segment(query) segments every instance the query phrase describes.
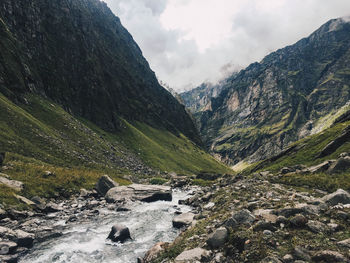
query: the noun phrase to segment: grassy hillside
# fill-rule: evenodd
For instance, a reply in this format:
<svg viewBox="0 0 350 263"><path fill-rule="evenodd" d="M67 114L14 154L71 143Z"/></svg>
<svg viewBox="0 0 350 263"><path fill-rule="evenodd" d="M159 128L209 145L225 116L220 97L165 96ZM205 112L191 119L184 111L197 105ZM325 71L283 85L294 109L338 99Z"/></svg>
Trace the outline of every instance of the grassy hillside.
<svg viewBox="0 0 350 263"><path fill-rule="evenodd" d="M21 181L26 185L21 195L32 197L36 195L47 197L67 196L83 187L91 189L101 175L106 173L122 184L127 184L128 180L124 179L125 176L139 178L158 176L167 172L174 172L186 174L194 174L204 170L221 173L230 172L228 168L217 161L197 146L183 135L176 136L165 129L160 130L139 122L132 123L122 120L120 130L114 134L106 132L85 119L76 118L66 112L58 105L50 101L34 95L28 95L26 98L27 104L15 104L0 93L0 152L7 152L2 172L8 175L13 179ZM18 203L13 196L13 190L1 186L0 202L10 204ZM46 170L51 172L55 175L51 177L45 176Z"/></svg>

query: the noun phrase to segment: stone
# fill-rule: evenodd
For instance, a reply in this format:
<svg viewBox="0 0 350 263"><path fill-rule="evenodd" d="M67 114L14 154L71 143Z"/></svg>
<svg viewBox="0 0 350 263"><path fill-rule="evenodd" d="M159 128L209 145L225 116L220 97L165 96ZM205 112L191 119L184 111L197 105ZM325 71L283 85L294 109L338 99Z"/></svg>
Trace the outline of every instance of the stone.
<svg viewBox="0 0 350 263"><path fill-rule="evenodd" d="M3 263L17 263L19 259L19 255L17 254L13 255L0 255L0 262Z"/></svg>
<svg viewBox="0 0 350 263"><path fill-rule="evenodd" d="M80 196L86 198L84 197L88 197L90 193L84 188L80 189Z"/></svg>
<svg viewBox="0 0 350 263"><path fill-rule="evenodd" d="M275 224L277 220L277 216L273 214L272 213L273 210L271 209L258 209L253 211L254 216L259 217L260 217L265 220L263 221L269 222L273 224Z"/></svg>
<svg viewBox="0 0 350 263"><path fill-rule="evenodd" d="M203 172L201 173L200 173L196 175L196 179L200 179L210 181L216 180L217 179L221 176L222 176L221 174L217 174L211 173Z"/></svg>
<svg viewBox="0 0 350 263"><path fill-rule="evenodd" d="M298 246L296 246L293 251L293 256L297 259L301 260L305 260L305 261L309 262L311 261L311 257L310 252L306 249L302 247Z"/></svg>
<svg viewBox="0 0 350 263"><path fill-rule="evenodd" d="M112 203L131 201L135 201L152 202L161 200L166 201L172 201L172 192L170 186L156 185L150 185L132 184L127 186L121 186L115 187L110 189L105 196L107 202Z"/></svg>
<svg viewBox="0 0 350 263"><path fill-rule="evenodd" d="M98 182L96 184L95 188L98 193L102 196L105 196L108 191L113 188L118 186L120 185L113 180L107 175L103 175L103 176L99 178Z"/></svg>
<svg viewBox="0 0 350 263"><path fill-rule="evenodd" d="M45 171L42 176L43 178L56 177L56 176L53 172L49 171Z"/></svg>
<svg viewBox="0 0 350 263"><path fill-rule="evenodd" d="M34 235L21 230L12 230L6 227L1 227L0 225L0 238L5 239L7 239L16 243L20 247L32 248L34 240Z"/></svg>
<svg viewBox="0 0 350 263"><path fill-rule="evenodd" d="M306 223L308 224L306 224L310 231L314 233L324 233L328 231L329 231L329 227L325 224L321 222L312 220L311 220Z"/></svg>
<svg viewBox="0 0 350 263"><path fill-rule="evenodd" d="M343 172L350 168L350 157L346 156L348 157L340 158L335 162L331 165L327 171L327 172L331 174Z"/></svg>
<svg viewBox="0 0 350 263"><path fill-rule="evenodd" d="M266 230L275 231L277 230L275 226L270 222L263 221L259 221L253 226L253 230L256 231L262 231Z"/></svg>
<svg viewBox="0 0 350 263"><path fill-rule="evenodd" d="M0 208L0 220L6 218L7 216L7 212L4 210Z"/></svg>
<svg viewBox="0 0 350 263"><path fill-rule="evenodd" d="M337 262L350 262L350 261L341 254L339 252L328 250L324 250L317 252L312 258L313 261L318 262L332 263Z"/></svg>
<svg viewBox="0 0 350 263"><path fill-rule="evenodd" d="M327 171L330 167L335 161L336 160L329 160L325 161L320 164L304 169L303 172L306 172L315 173L323 172Z"/></svg>
<svg viewBox="0 0 350 263"><path fill-rule="evenodd" d="M234 213L231 218L228 219L225 223L226 226L229 227L234 227L240 225L250 225L254 222L256 218L255 217L249 210L245 209L239 211Z"/></svg>
<svg viewBox="0 0 350 263"><path fill-rule="evenodd" d="M38 209L41 210L45 210L46 208L46 204L44 200L44 199L41 198L37 196L34 197L30 200L32 201L36 204L33 205Z"/></svg>
<svg viewBox="0 0 350 263"><path fill-rule="evenodd" d="M297 214L303 213L303 209L301 208L289 207L285 207L287 208L282 208L274 212L278 215L283 216L287 218L293 216L295 216Z"/></svg>
<svg viewBox="0 0 350 263"><path fill-rule="evenodd" d="M260 261L260 263L282 263L282 261L276 257L272 256L269 256Z"/></svg>
<svg viewBox="0 0 350 263"><path fill-rule="evenodd" d="M203 208L207 210L209 210L215 206L215 203L211 202L210 202L203 207Z"/></svg>
<svg viewBox="0 0 350 263"><path fill-rule="evenodd" d="M219 248L223 246L227 240L228 236L228 232L226 228L224 227L220 227L212 234L210 236L208 240L207 239L207 243L211 249L215 249Z"/></svg>
<svg viewBox="0 0 350 263"><path fill-rule="evenodd" d="M348 239L337 242L338 245L344 247L349 248L350 250L350 238Z"/></svg>
<svg viewBox="0 0 350 263"><path fill-rule="evenodd" d="M129 229L125 226L123 225L117 224L113 226L110 233L107 238L113 241L113 242L117 242L124 243L126 240L131 239L130 233Z"/></svg>
<svg viewBox="0 0 350 263"><path fill-rule="evenodd" d="M29 206L32 206L36 204L34 202L30 200L25 197L18 195L15 194L14 196L20 201L25 204Z"/></svg>
<svg viewBox="0 0 350 263"><path fill-rule="evenodd" d="M175 258L175 263L184 263L202 261L200 260L204 259L209 256L209 251L206 250L198 247L193 249L184 251L179 255Z"/></svg>
<svg viewBox="0 0 350 263"><path fill-rule="evenodd" d="M300 214L298 214L296 215L290 219L290 223L295 227L304 227L308 221L308 219L304 216Z"/></svg>
<svg viewBox="0 0 350 263"><path fill-rule="evenodd" d="M184 213L179 215L175 217L174 218L172 222L174 228L180 228L186 226L191 225L194 219L194 214L189 212L188 213Z"/></svg>
<svg viewBox="0 0 350 263"><path fill-rule="evenodd" d="M163 251L164 251L165 248L169 246L169 243L165 242L158 242L160 243L156 243L150 250L149 249L142 260L143 263L150 263L155 259L156 259L159 254Z"/></svg>
<svg viewBox="0 0 350 263"><path fill-rule="evenodd" d="M263 230L263 235L268 236L274 235L273 234L273 232L269 230Z"/></svg>
<svg viewBox="0 0 350 263"><path fill-rule="evenodd" d="M47 203L44 211L48 213L53 213L58 212L63 210L63 207L59 205L52 202L49 202L48 205Z"/></svg>
<svg viewBox="0 0 350 263"><path fill-rule="evenodd" d="M330 194L323 197L322 200L328 204L333 206L339 204L350 204L350 194L346 191L342 189L339 189L335 192Z"/></svg>
<svg viewBox="0 0 350 263"><path fill-rule="evenodd" d="M22 191L23 189L23 183L19 181L13 180L11 180L7 178L6 179L7 175L0 173L0 184L3 184L10 188L15 190L16 191Z"/></svg>
<svg viewBox="0 0 350 263"><path fill-rule="evenodd" d="M15 251L17 247L17 244L15 242L9 241L0 241L0 255L4 255L13 254Z"/></svg>
<svg viewBox="0 0 350 263"><path fill-rule="evenodd" d="M292 255L291 254L287 254L282 258L284 263L292 263L294 259Z"/></svg>

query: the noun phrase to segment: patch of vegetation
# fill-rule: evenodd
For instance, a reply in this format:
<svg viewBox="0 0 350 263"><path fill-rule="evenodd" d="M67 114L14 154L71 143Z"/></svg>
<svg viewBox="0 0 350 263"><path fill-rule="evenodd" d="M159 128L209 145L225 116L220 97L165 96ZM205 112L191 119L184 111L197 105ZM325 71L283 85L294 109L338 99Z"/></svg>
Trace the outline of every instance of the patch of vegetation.
<svg viewBox="0 0 350 263"><path fill-rule="evenodd" d="M195 185L203 187L211 186L216 182L214 181L200 179L193 179L192 184Z"/></svg>
<svg viewBox="0 0 350 263"><path fill-rule="evenodd" d="M153 177L155 178L151 178L149 181L150 184L155 185L162 185L168 182L168 180L164 178L158 177Z"/></svg>

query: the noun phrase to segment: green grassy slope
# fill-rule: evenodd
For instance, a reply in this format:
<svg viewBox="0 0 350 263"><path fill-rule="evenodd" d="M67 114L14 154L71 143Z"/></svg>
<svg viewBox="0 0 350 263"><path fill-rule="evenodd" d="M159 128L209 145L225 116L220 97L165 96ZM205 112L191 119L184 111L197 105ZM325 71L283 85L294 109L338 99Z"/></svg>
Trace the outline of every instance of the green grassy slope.
<svg viewBox="0 0 350 263"><path fill-rule="evenodd" d="M145 177L144 170L138 170L138 166L149 167L153 170L147 177L158 176L164 172L174 172L186 174L193 174L203 171L208 171L222 173L230 172L229 168L218 162L183 135L176 136L166 130L160 130L139 122L129 123L122 119L122 126L119 132L113 133L106 132L84 119L78 119L67 113L58 105L40 97L32 95L26 96L26 104L15 104L0 93L0 152L7 152L3 171L13 179L21 181L26 185L21 194L27 197L32 197L36 195L47 197L67 196L83 187L91 189L101 175L107 173L120 183L125 184L129 183L123 176ZM18 202L13 198L13 191L1 185L0 203L13 204ZM45 178L45 171L50 171L56 176Z"/></svg>

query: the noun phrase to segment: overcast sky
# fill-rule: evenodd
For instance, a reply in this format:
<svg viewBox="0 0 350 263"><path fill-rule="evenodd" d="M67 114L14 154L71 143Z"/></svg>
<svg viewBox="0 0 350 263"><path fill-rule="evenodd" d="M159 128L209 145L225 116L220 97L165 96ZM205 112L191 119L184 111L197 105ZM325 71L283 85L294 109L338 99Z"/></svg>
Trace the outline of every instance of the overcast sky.
<svg viewBox="0 0 350 263"><path fill-rule="evenodd" d="M350 0L104 0L116 15L121 19L122 23L133 36L159 79L167 83L173 88L178 91L195 87L201 83L207 81L215 82L234 70L237 70L263 58L267 54L277 49L294 43L300 39L307 36L330 19L350 15Z"/></svg>

